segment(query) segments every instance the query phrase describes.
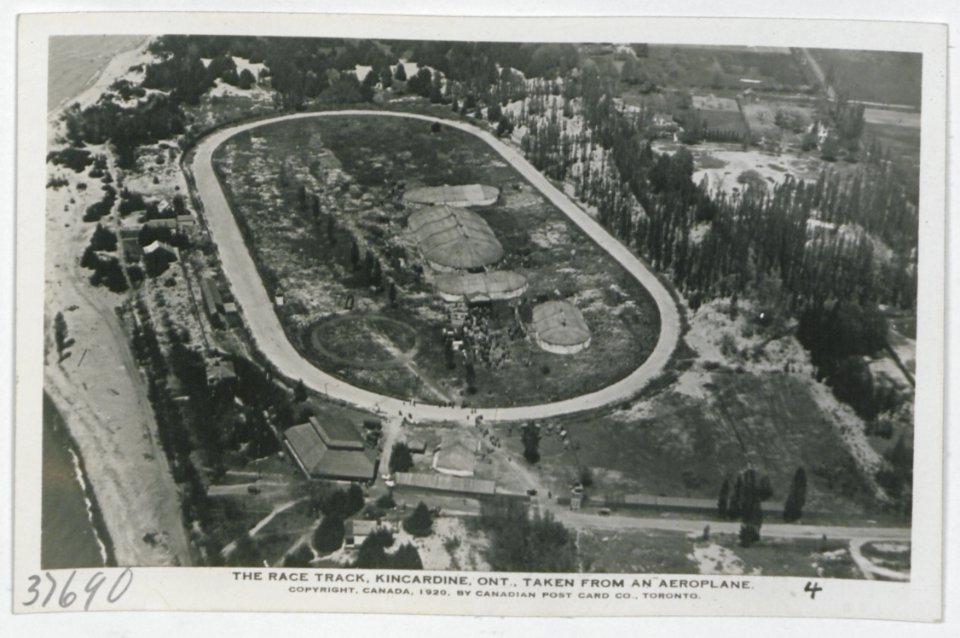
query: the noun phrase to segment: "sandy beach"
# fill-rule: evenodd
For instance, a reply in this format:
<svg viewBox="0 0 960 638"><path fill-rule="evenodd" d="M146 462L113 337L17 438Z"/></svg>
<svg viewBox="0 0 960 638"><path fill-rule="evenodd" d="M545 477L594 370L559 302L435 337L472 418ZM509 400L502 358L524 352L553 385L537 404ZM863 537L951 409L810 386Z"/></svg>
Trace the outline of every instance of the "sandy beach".
<svg viewBox="0 0 960 638"><path fill-rule="evenodd" d="M48 347L45 371L45 389L63 417L79 451L102 514L119 565L155 566L160 565L188 565L191 561L189 545L181 517L178 493L158 437L157 429L142 378L115 310L125 297L88 284L89 273L79 266L79 258L93 231L93 225L81 221L86 206L99 197L99 188L77 189L76 185L91 178L57 166L51 172L68 180L69 186L47 190L45 285L46 332L48 341L52 341L51 318L58 312L63 312L73 342L65 359L58 362L52 343ZM145 39L139 47L114 55L92 82L68 103L92 104L114 80L145 59ZM49 113L49 140L56 140L59 128L58 109ZM91 148L94 153L107 150Z"/></svg>
<svg viewBox="0 0 960 638"><path fill-rule="evenodd" d="M110 62L120 53L137 49L147 41L147 36L128 36L103 35L99 36L61 36L51 37L49 41L48 82L48 112L56 110L94 84Z"/></svg>

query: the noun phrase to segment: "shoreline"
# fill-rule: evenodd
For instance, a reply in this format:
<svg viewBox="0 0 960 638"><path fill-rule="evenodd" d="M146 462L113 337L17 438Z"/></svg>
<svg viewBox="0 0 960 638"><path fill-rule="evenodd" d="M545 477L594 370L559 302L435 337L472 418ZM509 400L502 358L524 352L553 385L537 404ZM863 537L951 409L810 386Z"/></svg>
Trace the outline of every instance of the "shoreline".
<svg viewBox="0 0 960 638"><path fill-rule="evenodd" d="M70 457L75 481L79 487L83 498L85 510L100 554L102 566L107 567L116 567L117 563L112 539L106 526L101 508L89 480L83 458L78 445L68 427L62 412L48 392L44 389L43 396L43 401L48 404L53 413L53 423L46 423L47 415L44 415L45 426L50 427L60 436L64 438L64 449ZM42 565L43 569L60 569L72 567L68 565L58 565L54 566Z"/></svg>
<svg viewBox="0 0 960 638"><path fill-rule="evenodd" d="M75 185L87 179L84 173L47 169L66 178L68 186L47 190L44 307L48 335L53 315L62 310L74 342L66 359L45 361L44 390L59 408L66 428L74 442L78 463L92 495L91 508L98 513L111 544L109 552L118 566L162 566L191 565L193 558L176 485L164 451L158 441L153 412L126 334L114 310L126 297L90 287L87 273L79 264L79 256L93 229L79 218L94 196ZM133 50L127 46L110 58L79 93L61 103L84 107L96 102L113 81L128 74L130 68L150 59L146 49L152 38L143 38ZM47 114L49 148L58 148L63 129L59 108Z"/></svg>
<svg viewBox="0 0 960 638"><path fill-rule="evenodd" d="M54 104L50 97L48 88L47 114L52 114L61 112L70 102L75 100L96 85L115 59L120 56L140 49L149 43L153 36L138 36L138 41L133 46L128 42L129 36L116 36L124 38L124 42L113 47L111 51L98 52L93 55L94 59L101 61L87 77L85 81L76 89L70 90L68 95L61 98ZM51 55L50 64L54 65L54 61ZM61 36L65 37L83 37L81 36Z"/></svg>

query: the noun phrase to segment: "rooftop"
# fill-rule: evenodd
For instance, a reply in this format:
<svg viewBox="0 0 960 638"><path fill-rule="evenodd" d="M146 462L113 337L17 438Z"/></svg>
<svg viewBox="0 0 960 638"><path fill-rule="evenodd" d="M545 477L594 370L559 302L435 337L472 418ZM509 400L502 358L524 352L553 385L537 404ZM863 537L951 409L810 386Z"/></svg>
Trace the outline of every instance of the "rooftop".
<svg viewBox="0 0 960 638"><path fill-rule="evenodd" d="M310 416L309 422L326 445L331 448L349 450L360 450L364 448L363 440L356 427L346 421L319 421L316 417Z"/></svg>
<svg viewBox="0 0 960 638"><path fill-rule="evenodd" d="M478 215L465 209L446 206L433 206L413 213L408 219L408 225L421 251L426 259L442 266L460 269L477 268L494 263L503 257L504 251L486 221Z"/></svg>
<svg viewBox="0 0 960 638"><path fill-rule="evenodd" d="M322 477L334 479L366 481L375 479L376 463L364 450L346 450L332 449L327 446L311 423L304 423L287 429L284 434L291 451L303 470L312 477Z"/></svg>
<svg viewBox="0 0 960 638"><path fill-rule="evenodd" d="M467 184L463 185L451 185L431 186L412 189L406 192L403 197L406 201L417 204L443 204L451 206L486 206L495 203L499 195L499 189L492 186L477 184Z"/></svg>
<svg viewBox="0 0 960 638"><path fill-rule="evenodd" d="M406 487L433 490L458 492L481 495L494 495L496 491L496 482L491 480L442 475L438 474L406 473L398 472L395 476L396 486L401 487Z"/></svg>
<svg viewBox="0 0 960 638"><path fill-rule="evenodd" d="M434 282L439 294L446 299L451 300L464 299L472 301L480 301L496 299L510 299L522 295L527 288L527 280L523 275L510 271L495 271L491 272L458 274L445 274L438 276Z"/></svg>
<svg viewBox="0 0 960 638"><path fill-rule="evenodd" d="M549 344L561 346L577 346L590 340L590 331L580 311L567 301L549 301L538 305L533 310L533 321L538 339Z"/></svg>

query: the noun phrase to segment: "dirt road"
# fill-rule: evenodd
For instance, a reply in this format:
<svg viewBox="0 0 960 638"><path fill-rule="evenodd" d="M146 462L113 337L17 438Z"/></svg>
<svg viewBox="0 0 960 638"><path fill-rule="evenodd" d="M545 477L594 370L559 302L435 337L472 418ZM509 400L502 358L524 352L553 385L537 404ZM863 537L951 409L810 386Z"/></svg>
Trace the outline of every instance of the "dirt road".
<svg viewBox="0 0 960 638"><path fill-rule="evenodd" d="M316 391L365 409L393 415L401 410L417 421L466 421L469 410L410 402L377 394L351 385L324 372L302 357L288 341L251 257L213 169L212 155L218 147L236 134L276 122L318 117L354 116L401 117L439 123L459 129L483 140L591 238L603 248L650 292L658 308L661 328L657 345L648 359L628 376L600 390L567 400L521 407L480 409L472 413L487 422L519 420L561 415L592 409L629 399L663 371L679 340L680 322L677 308L668 291L641 261L522 157L520 153L488 132L469 124L422 115L392 112L346 110L333 112L292 114L240 125L215 132L199 143L191 166L207 224L216 243L224 271L258 348L286 377L302 380Z"/></svg>

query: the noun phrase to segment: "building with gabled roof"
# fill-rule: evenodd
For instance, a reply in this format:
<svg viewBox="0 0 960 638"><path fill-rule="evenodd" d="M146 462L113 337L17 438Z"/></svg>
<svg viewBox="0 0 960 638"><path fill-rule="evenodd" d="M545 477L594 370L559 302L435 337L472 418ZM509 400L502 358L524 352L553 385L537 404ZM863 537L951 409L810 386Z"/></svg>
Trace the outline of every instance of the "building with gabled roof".
<svg viewBox="0 0 960 638"><path fill-rule="evenodd" d="M394 479L398 490L419 490L435 492L450 492L473 496L493 496L497 493L496 482L492 480L453 476L439 474L409 473L397 472Z"/></svg>
<svg viewBox="0 0 960 638"><path fill-rule="evenodd" d="M284 431L284 444L297 464L308 478L366 482L375 480L378 463L375 452L364 449L363 443L355 429L352 436L342 427L322 423L314 417L310 417L308 422L293 426Z"/></svg>
<svg viewBox="0 0 960 638"><path fill-rule="evenodd" d="M479 441L461 432L458 431L445 436L435 452L432 465L437 472L453 476L468 477L473 476L475 472L476 458L479 447Z"/></svg>

